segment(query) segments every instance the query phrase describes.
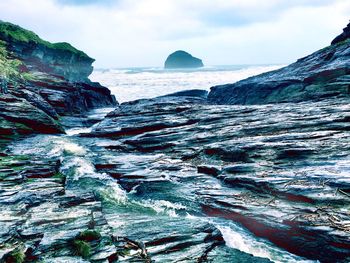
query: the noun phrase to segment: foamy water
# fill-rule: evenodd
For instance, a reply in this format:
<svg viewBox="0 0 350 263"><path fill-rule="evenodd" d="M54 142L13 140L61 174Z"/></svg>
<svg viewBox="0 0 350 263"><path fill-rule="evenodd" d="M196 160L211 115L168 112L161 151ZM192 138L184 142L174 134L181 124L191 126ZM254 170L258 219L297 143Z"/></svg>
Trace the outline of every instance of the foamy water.
<svg viewBox="0 0 350 263"><path fill-rule="evenodd" d="M207 67L197 70L166 70L159 68L114 69L106 70L95 70L91 76L91 80L100 82L103 85L108 87L116 97L119 102L124 102L144 98L150 98L164 95L184 90L193 89L204 89L209 91L212 86L229 83L233 83L246 78L282 67L282 65L250 66L227 66Z"/></svg>

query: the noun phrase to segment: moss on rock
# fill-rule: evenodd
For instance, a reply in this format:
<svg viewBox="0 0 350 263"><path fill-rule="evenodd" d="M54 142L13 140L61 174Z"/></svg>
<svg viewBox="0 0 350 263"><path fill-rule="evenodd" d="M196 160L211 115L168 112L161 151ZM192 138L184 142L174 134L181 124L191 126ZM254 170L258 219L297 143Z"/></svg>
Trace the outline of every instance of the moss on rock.
<svg viewBox="0 0 350 263"><path fill-rule="evenodd" d="M90 256L91 252L91 248L90 244L84 241L80 240L74 240L73 242L73 246L74 254L83 258L88 258Z"/></svg>
<svg viewBox="0 0 350 263"><path fill-rule="evenodd" d="M90 242L98 240L101 238L101 234L96 230L87 230L82 232L81 232L78 237L79 240Z"/></svg>
<svg viewBox="0 0 350 263"><path fill-rule="evenodd" d="M15 41L28 43L33 42L37 44L42 45L50 49L54 49L66 51L76 54L78 56L82 57L91 58L82 51L75 48L70 44L65 42L53 43L41 39L38 35L33 32L29 30L24 29L17 25L7 22L0 21L0 33L4 38L9 39Z"/></svg>
<svg viewBox="0 0 350 263"><path fill-rule="evenodd" d="M17 248L17 249L14 250L10 252L6 255L4 257L4 262L7 263L21 263L25 262L25 254L22 250Z"/></svg>

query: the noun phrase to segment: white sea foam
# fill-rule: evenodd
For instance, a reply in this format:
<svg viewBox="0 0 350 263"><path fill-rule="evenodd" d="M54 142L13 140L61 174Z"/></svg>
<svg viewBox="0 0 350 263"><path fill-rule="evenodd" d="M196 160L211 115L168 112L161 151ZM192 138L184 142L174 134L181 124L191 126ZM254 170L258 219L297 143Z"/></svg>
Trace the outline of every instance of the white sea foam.
<svg viewBox="0 0 350 263"><path fill-rule="evenodd" d="M159 214L166 214L171 217L177 217L178 215L176 212L179 210L187 209L185 208L187 207L179 203L173 203L169 201L163 200L147 200L140 203L143 207L147 207L150 208Z"/></svg>
<svg viewBox="0 0 350 263"><path fill-rule="evenodd" d="M121 203L126 202L127 198L126 192L122 189L118 183L105 173L101 173L97 172L92 162L86 157L75 157L64 160L63 165L61 169L73 175L72 181L78 181L82 179L89 179L95 180L101 184L89 184L89 189L95 188L105 199L109 201Z"/></svg>
<svg viewBox="0 0 350 263"><path fill-rule="evenodd" d="M307 263L316 262L318 261L304 260L304 259L289 253L288 252L275 247L271 245L267 242L260 240L255 237L251 236L250 234L239 227L234 225L226 226L221 225L223 224L214 223L221 232L225 241L227 246L231 247L250 254L257 257L267 258L272 261L278 263L283 263L300 262Z"/></svg>
<svg viewBox="0 0 350 263"><path fill-rule="evenodd" d="M87 152L85 148L77 143L71 140L67 137L48 135L39 135L34 137L28 138L16 143L10 147L14 154L19 154L39 156L43 155L47 157L60 157L66 155L84 156Z"/></svg>
<svg viewBox="0 0 350 263"><path fill-rule="evenodd" d="M242 79L268 71L276 69L281 67L281 65L272 65L268 66L231 66L209 67L197 70L164 70L160 68L125 69L97 70L91 75L91 79L100 83L108 87L117 98L118 102L130 101L143 98L150 98L189 89L202 89L209 90L212 86L229 83L233 83Z"/></svg>
<svg viewBox="0 0 350 263"><path fill-rule="evenodd" d="M91 127L86 127L80 128L80 127L78 128L73 128L66 130L66 134L69 136L72 136L77 135L83 133L90 133L92 129Z"/></svg>

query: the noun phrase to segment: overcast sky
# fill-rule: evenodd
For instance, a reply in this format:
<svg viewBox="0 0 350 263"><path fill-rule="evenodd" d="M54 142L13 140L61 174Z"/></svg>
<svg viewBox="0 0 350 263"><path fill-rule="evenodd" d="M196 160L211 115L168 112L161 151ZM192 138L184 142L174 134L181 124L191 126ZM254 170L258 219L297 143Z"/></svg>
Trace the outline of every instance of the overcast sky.
<svg viewBox="0 0 350 263"><path fill-rule="evenodd" d="M341 32L350 19L350 0L345 0L0 0L0 19L14 23L34 31L44 39L54 42L69 42L96 59L95 66L100 67L162 66L168 54L179 49L183 49L202 59L206 65L261 64L288 63L297 59L329 44L332 39Z"/></svg>

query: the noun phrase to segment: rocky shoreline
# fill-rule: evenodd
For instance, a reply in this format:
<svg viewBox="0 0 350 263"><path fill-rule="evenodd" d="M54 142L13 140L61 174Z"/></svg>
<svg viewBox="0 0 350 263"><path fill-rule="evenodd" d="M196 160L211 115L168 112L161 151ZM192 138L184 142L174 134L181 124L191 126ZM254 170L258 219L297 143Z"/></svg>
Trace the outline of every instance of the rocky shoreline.
<svg viewBox="0 0 350 263"><path fill-rule="evenodd" d="M0 40L8 58L8 62L15 61L19 66L19 77L1 76L2 84L6 78L6 87L2 87L3 91L0 95L0 119L1 123L0 130L0 139L5 140L14 137L36 133L60 133L64 132L59 120L60 116L73 115L83 115L88 111L95 108L116 106L118 103L107 87L102 86L98 83L91 82L88 78L92 71L92 64L94 60L85 54L66 43L53 44L43 40L32 32L10 23L0 22ZM29 77L22 79L22 74Z"/></svg>
<svg viewBox="0 0 350 263"><path fill-rule="evenodd" d="M350 253L349 228L350 169L349 162L349 87L350 45L348 39L339 41L285 68L235 83L212 88L211 93L199 90L181 92L161 97L118 104L108 89L88 80L93 60L84 53L64 44L55 45L38 39L36 35L10 24L5 23L6 28L0 36L7 44L8 53L23 63L23 70L36 77L30 80L9 85L6 94L0 94L0 224L0 262L247 262L297 262L303 260L326 262L348 262ZM8 30L23 32L32 39L20 43ZM43 60L37 58L41 53L48 55ZM115 110L94 110L107 107Z"/></svg>

